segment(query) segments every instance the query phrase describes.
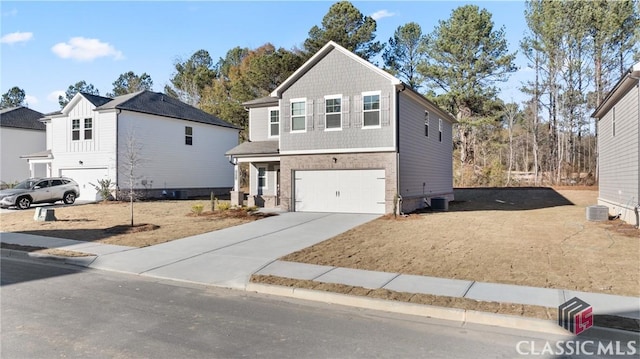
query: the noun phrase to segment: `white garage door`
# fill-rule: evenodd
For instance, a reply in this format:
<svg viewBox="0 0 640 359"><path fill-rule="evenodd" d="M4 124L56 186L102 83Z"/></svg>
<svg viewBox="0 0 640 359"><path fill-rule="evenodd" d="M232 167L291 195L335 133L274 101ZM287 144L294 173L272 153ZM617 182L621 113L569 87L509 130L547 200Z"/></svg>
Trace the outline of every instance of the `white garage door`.
<svg viewBox="0 0 640 359"><path fill-rule="evenodd" d="M84 168L80 169L62 169L59 174L64 177L68 177L74 180L79 184L80 192L79 200L89 200L91 201L100 200L96 190L90 183L98 185L97 180L107 178L108 173L106 168L91 168L89 169Z"/></svg>
<svg viewBox="0 0 640 359"><path fill-rule="evenodd" d="M325 171L295 171L294 175L295 179L295 211L312 212L368 213L385 214L385 170L327 170Z"/></svg>

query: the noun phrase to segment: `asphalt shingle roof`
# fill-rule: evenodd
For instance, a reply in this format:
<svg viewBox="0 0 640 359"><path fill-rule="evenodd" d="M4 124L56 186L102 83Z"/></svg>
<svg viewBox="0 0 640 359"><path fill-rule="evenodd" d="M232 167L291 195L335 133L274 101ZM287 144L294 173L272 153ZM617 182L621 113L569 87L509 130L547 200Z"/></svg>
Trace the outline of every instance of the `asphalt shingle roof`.
<svg viewBox="0 0 640 359"><path fill-rule="evenodd" d="M264 97L248 101L241 103L245 106L250 107L263 107L260 105L277 105L278 103L278 99L279 98L267 96L269 97Z"/></svg>
<svg viewBox="0 0 640 359"><path fill-rule="evenodd" d="M113 109L117 109L150 114L167 117L208 124L237 129L238 127L215 116L180 101L165 94L148 91L141 91L135 93L119 96L104 104L96 108L96 110Z"/></svg>
<svg viewBox="0 0 640 359"><path fill-rule="evenodd" d="M39 121L45 116L41 113L22 106L14 107L0 110L0 126L5 127L39 130L45 131L45 124Z"/></svg>
<svg viewBox="0 0 640 359"><path fill-rule="evenodd" d="M81 92L82 96L84 97L95 106L98 107L103 105L113 100L112 98L100 96L98 95L94 95L87 93Z"/></svg>
<svg viewBox="0 0 640 359"><path fill-rule="evenodd" d="M255 142L245 142L227 151L225 155L256 155L279 154L279 141L257 141Z"/></svg>

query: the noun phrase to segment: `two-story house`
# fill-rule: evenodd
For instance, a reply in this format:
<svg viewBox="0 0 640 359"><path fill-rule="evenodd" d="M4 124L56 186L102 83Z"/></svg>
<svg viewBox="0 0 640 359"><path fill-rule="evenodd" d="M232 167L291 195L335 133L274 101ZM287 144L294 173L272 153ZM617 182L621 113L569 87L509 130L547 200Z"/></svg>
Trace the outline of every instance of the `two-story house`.
<svg viewBox="0 0 640 359"><path fill-rule="evenodd" d="M290 211L373 213L409 212L426 206L436 197L453 200L452 181L452 128L455 118L391 75L334 42L329 42L272 92L270 96L245 103L249 111L249 140L226 152L231 161L238 165L244 162L249 164L249 205L281 208ZM234 190L238 190L238 174L236 173Z"/></svg>
<svg viewBox="0 0 640 359"><path fill-rule="evenodd" d="M78 93L61 111L45 115L42 120L46 126L47 152L25 156L33 168L44 167L48 176L65 176L76 180L80 186L80 200L96 200L97 193L94 186L101 179L109 179L122 191L128 191L133 181L133 190L146 197L207 196L212 192L219 194L228 193L233 184L233 168L224 153L227 149L238 144L239 128L214 116L161 93L142 91L113 98Z"/></svg>
<svg viewBox="0 0 640 359"><path fill-rule="evenodd" d="M598 204L608 206L610 214L636 226L640 225L640 78L640 63L636 63L624 74L611 91L594 112L591 116L597 119L598 139L598 161L599 185Z"/></svg>
<svg viewBox="0 0 640 359"><path fill-rule="evenodd" d="M0 182L4 184L12 184L23 180L29 177L31 173L28 165L21 156L27 154L46 150L45 129L45 125L38 120L44 115L39 112L23 106L4 108L0 112ZM45 172L36 172L35 175L39 176L43 176Z"/></svg>

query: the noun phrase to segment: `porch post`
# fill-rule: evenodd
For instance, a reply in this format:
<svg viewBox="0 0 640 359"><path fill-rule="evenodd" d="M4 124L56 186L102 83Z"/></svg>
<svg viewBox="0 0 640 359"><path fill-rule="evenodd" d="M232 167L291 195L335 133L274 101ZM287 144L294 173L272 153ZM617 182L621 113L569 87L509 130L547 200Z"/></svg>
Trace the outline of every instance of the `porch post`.
<svg viewBox="0 0 640 359"><path fill-rule="evenodd" d="M234 184L233 191L239 191L240 184L239 183L240 178L239 173L239 166L236 159L234 166Z"/></svg>
<svg viewBox="0 0 640 359"><path fill-rule="evenodd" d="M233 189L230 194L230 198L231 206L236 207L236 206L241 207L244 205L244 194L240 190L240 176L239 167L237 159L234 159L232 163L233 163L234 167L234 185Z"/></svg>

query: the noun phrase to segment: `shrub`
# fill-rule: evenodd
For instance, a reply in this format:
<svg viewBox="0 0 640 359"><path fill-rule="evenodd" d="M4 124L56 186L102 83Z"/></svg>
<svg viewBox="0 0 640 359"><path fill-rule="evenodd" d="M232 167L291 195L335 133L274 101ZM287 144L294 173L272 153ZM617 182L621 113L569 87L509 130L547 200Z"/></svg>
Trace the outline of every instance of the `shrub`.
<svg viewBox="0 0 640 359"><path fill-rule="evenodd" d="M111 179L106 178L108 179L98 179L97 181L98 185L92 184L94 183L88 183L95 188L99 195L102 199L102 201L107 201L113 199L112 195L112 191L114 186L111 180Z"/></svg>
<svg viewBox="0 0 640 359"><path fill-rule="evenodd" d="M204 204L200 203L198 203L193 205L192 204L191 210L194 215L199 216L202 214L204 208Z"/></svg>
<svg viewBox="0 0 640 359"><path fill-rule="evenodd" d="M217 210L222 211L226 211L230 209L231 207L230 202L224 201L226 202L218 202L217 206Z"/></svg>

